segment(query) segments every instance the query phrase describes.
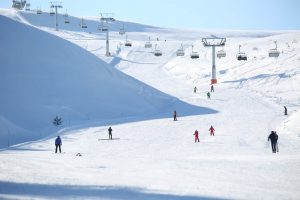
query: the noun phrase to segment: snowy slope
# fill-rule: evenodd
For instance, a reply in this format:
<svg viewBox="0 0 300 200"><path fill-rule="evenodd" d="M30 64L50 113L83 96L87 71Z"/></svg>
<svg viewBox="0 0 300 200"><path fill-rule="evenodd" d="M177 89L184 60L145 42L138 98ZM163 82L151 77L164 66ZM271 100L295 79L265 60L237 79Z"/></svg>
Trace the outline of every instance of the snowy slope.
<svg viewBox="0 0 300 200"><path fill-rule="evenodd" d="M2 47L0 51L1 59L0 89L2 97L0 101L1 119L1 148L9 143L14 144L31 139L47 135L55 130L51 128L53 118L57 115L64 118L64 127L77 124L81 121L91 121L140 115L148 116L161 112L160 116L166 116L166 112L171 112L175 105L185 107L184 103L175 98L162 93L118 71L88 52L73 44L47 33L2 16L0 16L2 27L0 36ZM186 104L185 114L198 113L212 113L213 110L197 108Z"/></svg>
<svg viewBox="0 0 300 200"><path fill-rule="evenodd" d="M23 199L166 199L299 199L300 175L299 99L300 85L300 35L299 31L276 32L246 31L185 31L152 27L151 30L135 27L128 35L133 44L131 48L124 46L124 36L118 35L118 27L111 34L111 47L112 57L105 57L104 34L88 33L75 26L71 29L65 28L58 32L53 31L50 16L38 16L26 13L12 13L8 11L4 15L24 23L24 22L74 43L87 51L80 49L80 58L86 56L89 60L97 57L97 63L117 77L110 82L123 80L133 88L133 103L143 104L137 109L135 114L144 113L128 119L127 114L110 116L110 120L96 116L103 120L98 123L81 123L82 128L76 127L59 131L63 141L63 153L59 155L54 154L54 137L14 146L0 152L0 171L5 172L0 174L0 198ZM217 60L217 84L211 100L206 99L206 92L210 89L211 63L211 49L204 48L201 42L201 37L211 35L228 36L225 49L228 57ZM272 129L279 133L279 153L273 155L266 138ZM142 84L118 73L117 69L167 94L149 88L145 93L134 92L137 85ZM158 44L158 48L162 50L164 56L158 57L153 56L154 47L146 50L144 44L149 35L152 39L152 44ZM276 59L266 57L268 49L274 48L273 40L277 40L281 55ZM239 43L248 55L248 62L238 62L235 57ZM106 139L108 125L113 127L113 137L121 140L106 141L97 139ZM183 57L176 57L175 53L182 42L187 54ZM191 44L200 54L200 59L190 60ZM158 99L149 112L144 112L144 106L152 103L157 94L165 100ZM183 101L194 105L194 107L181 103L173 103L174 98L165 94L173 95ZM171 120L172 109L177 109L179 115L177 123ZM200 134L200 143L194 143L193 134L196 128ZM216 132L214 137L210 136L208 130L211 125L215 126ZM62 40L62 48L70 46L77 49L74 45ZM283 116L283 105L288 107L289 116ZM164 111L164 115L152 115L158 109ZM111 107L119 106L118 102L112 101ZM194 86L198 87L197 94L192 93ZM145 97L146 92L151 100L137 97ZM11 123L1 116L0 121ZM218 111L210 116L202 114ZM114 88L116 95L121 91ZM21 127L10 125L16 130ZM95 55L85 55L88 51ZM80 152L82 157L75 156Z"/></svg>

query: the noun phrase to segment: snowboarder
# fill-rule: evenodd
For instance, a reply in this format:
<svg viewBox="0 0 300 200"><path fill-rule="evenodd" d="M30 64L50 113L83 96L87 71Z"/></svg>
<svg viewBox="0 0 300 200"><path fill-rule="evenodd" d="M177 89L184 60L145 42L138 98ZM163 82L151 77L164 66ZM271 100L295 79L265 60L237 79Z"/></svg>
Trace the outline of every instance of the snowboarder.
<svg viewBox="0 0 300 200"><path fill-rule="evenodd" d="M197 91L197 87L195 85L194 89L194 93L198 92Z"/></svg>
<svg viewBox="0 0 300 200"><path fill-rule="evenodd" d="M214 92L214 87L215 86L211 85L211 92Z"/></svg>
<svg viewBox="0 0 300 200"><path fill-rule="evenodd" d="M285 105L284 108L284 114L287 115L287 109Z"/></svg>
<svg viewBox="0 0 300 200"><path fill-rule="evenodd" d="M209 128L210 134L212 136L214 136L214 132L215 130L211 124L210 130Z"/></svg>
<svg viewBox="0 0 300 200"><path fill-rule="evenodd" d="M271 140L272 152L275 153L279 151L278 148L277 142L278 138L278 136L276 132L277 131L271 131L271 133L268 138L268 141Z"/></svg>
<svg viewBox="0 0 300 200"><path fill-rule="evenodd" d="M198 142L200 142L198 135L199 135L198 131L196 129L193 135L195 136L195 143Z"/></svg>
<svg viewBox="0 0 300 200"><path fill-rule="evenodd" d="M174 121L177 121L177 114L176 109L173 114Z"/></svg>
<svg viewBox="0 0 300 200"><path fill-rule="evenodd" d="M211 95L210 92L207 92L207 97L209 100Z"/></svg>
<svg viewBox="0 0 300 200"><path fill-rule="evenodd" d="M108 130L109 135L109 139L112 140L112 128L110 126Z"/></svg>
<svg viewBox="0 0 300 200"><path fill-rule="evenodd" d="M57 136L56 140L55 141L55 147L56 145L55 153L57 153L57 149L59 148L59 152L61 153L61 148L62 142L60 136Z"/></svg>

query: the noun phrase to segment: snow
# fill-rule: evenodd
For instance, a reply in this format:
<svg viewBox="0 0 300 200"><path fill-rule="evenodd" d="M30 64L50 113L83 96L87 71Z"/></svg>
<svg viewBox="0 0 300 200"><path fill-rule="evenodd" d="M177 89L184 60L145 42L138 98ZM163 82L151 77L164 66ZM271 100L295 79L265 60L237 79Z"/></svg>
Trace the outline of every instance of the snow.
<svg viewBox="0 0 300 200"><path fill-rule="evenodd" d="M206 31L169 29L116 21L110 34L112 57L105 57L104 33L94 33L98 23L93 19L86 20L90 29L83 31L77 26L80 18L71 17L71 26L61 25L59 33L53 30L52 17L46 14L39 16L31 13L0 9L0 24L5 24L0 32L1 43L0 104L0 125L1 147L22 142L27 142L0 150L0 198L7 199L211 199L300 199L300 130L298 125L300 121L300 41L300 31L263 32L259 31ZM201 36L219 35L228 37L225 49L228 57L216 60L218 82L210 100L205 97L210 88L211 68L211 49L203 48ZM279 153L272 154L267 138L271 130L276 130L279 135ZM123 23L129 27L128 39L133 42L132 48L124 46L125 36L118 35L118 28ZM248 56L248 61L237 61L235 57L240 43ZM59 134L62 139L62 154L54 154L54 139ZM281 54L277 59L267 57L268 49L274 48L275 39ZM65 119L63 127L54 128L51 121L58 114ZM200 59L190 60L191 44L200 53ZM187 55L176 58L176 51L182 42ZM113 137L120 140L98 140L108 138L108 126L113 128ZM160 57L153 57L155 43L164 54ZM145 50L144 45L151 35L153 48ZM193 133L197 129L199 133L200 143L194 143ZM208 129L212 124L216 130L215 136L210 136ZM177 109L178 121L172 121L172 111ZM283 105L288 107L288 116L284 116ZM195 85L198 89L197 94L192 93Z"/></svg>

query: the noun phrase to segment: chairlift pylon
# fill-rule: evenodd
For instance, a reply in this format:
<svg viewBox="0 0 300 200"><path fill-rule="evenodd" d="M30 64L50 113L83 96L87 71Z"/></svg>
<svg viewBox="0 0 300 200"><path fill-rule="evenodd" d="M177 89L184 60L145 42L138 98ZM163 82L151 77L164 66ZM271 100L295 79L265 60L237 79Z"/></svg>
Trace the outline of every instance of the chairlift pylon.
<svg viewBox="0 0 300 200"><path fill-rule="evenodd" d="M239 51L236 56L237 58L237 60L241 61L242 60L247 61L247 54L243 52L240 51L241 45L239 45Z"/></svg>
<svg viewBox="0 0 300 200"><path fill-rule="evenodd" d="M183 48L183 46L181 43L181 47L176 51L176 55L179 56L184 56L185 54L185 52Z"/></svg>
<svg viewBox="0 0 300 200"><path fill-rule="evenodd" d="M152 48L152 42L151 44L150 35L149 38L149 42L148 40L145 44L145 48Z"/></svg>
<svg viewBox="0 0 300 200"><path fill-rule="evenodd" d="M192 44L192 51L190 55L191 59L198 59L199 57L199 53L198 52L194 52L193 49L194 46Z"/></svg>
<svg viewBox="0 0 300 200"><path fill-rule="evenodd" d="M274 49L270 49L269 52L269 57L275 57L275 58L279 57L280 52L277 48L277 41L274 41L275 45L275 48Z"/></svg>

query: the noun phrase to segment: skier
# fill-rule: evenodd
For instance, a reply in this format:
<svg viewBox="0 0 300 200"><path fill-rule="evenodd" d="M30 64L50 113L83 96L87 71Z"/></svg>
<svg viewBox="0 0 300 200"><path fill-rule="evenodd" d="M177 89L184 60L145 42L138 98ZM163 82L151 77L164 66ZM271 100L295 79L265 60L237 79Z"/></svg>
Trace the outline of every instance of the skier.
<svg viewBox="0 0 300 200"><path fill-rule="evenodd" d="M61 148L62 142L60 136L57 136L56 140L55 141L55 147L56 145L55 153L57 153L57 149L59 148L59 152L61 153Z"/></svg>
<svg viewBox="0 0 300 200"><path fill-rule="evenodd" d="M287 115L287 109L285 105L284 108L284 114Z"/></svg>
<svg viewBox="0 0 300 200"><path fill-rule="evenodd" d="M195 136L195 143L198 142L200 142L198 135L199 135L198 131L196 129L193 135Z"/></svg>
<svg viewBox="0 0 300 200"><path fill-rule="evenodd" d="M196 93L197 89L196 85L194 88L194 93Z"/></svg>
<svg viewBox="0 0 300 200"><path fill-rule="evenodd" d="M272 152L275 153L279 151L278 148L277 142L278 138L278 136L276 132L277 131L271 131L271 133L268 138L268 141L271 140Z"/></svg>
<svg viewBox="0 0 300 200"><path fill-rule="evenodd" d="M214 92L214 87L215 86L211 85L211 92Z"/></svg>
<svg viewBox="0 0 300 200"><path fill-rule="evenodd" d="M211 95L210 92L207 92L207 97L209 100Z"/></svg>
<svg viewBox="0 0 300 200"><path fill-rule="evenodd" d="M109 139L112 140L112 128L110 126L108 130L109 135Z"/></svg>
<svg viewBox="0 0 300 200"><path fill-rule="evenodd" d="M210 134L212 136L214 136L214 132L215 130L211 124L210 130L209 128Z"/></svg>
<svg viewBox="0 0 300 200"><path fill-rule="evenodd" d="M175 109L173 115L174 121L177 121L177 113Z"/></svg>

